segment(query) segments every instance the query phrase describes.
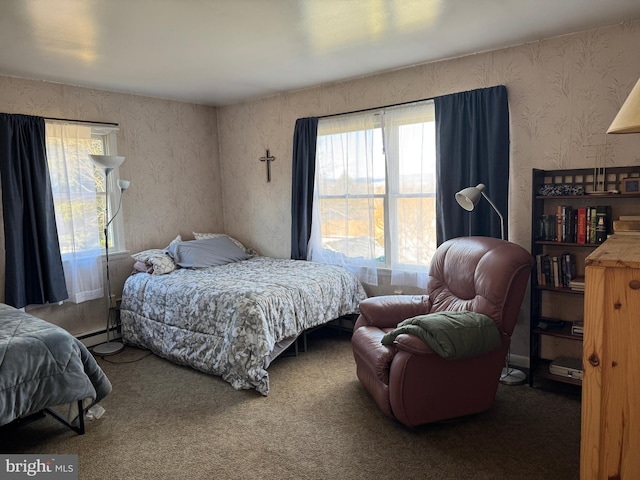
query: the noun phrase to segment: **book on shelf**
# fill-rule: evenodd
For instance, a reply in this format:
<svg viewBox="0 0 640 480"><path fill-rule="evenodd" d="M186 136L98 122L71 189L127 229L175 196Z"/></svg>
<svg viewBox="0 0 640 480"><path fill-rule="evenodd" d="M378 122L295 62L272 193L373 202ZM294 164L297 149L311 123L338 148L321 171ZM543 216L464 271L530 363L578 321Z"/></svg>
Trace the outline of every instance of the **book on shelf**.
<svg viewBox="0 0 640 480"><path fill-rule="evenodd" d="M568 253L563 253L561 258L562 260L562 286L569 289L571 281L576 277L576 266L575 255Z"/></svg>
<svg viewBox="0 0 640 480"><path fill-rule="evenodd" d="M609 226L611 215L611 207L607 205L598 205L596 208L596 220L595 239L595 243L599 244L604 242L610 232Z"/></svg>
<svg viewBox="0 0 640 480"><path fill-rule="evenodd" d="M588 225L589 231L589 243L592 244L596 243L596 207L589 207L590 213L590 220Z"/></svg>
<svg viewBox="0 0 640 480"><path fill-rule="evenodd" d="M557 205L556 221L557 225L556 238L556 242L567 243L571 243L576 241L575 234L576 229L575 226L577 215L577 210L575 210L569 205Z"/></svg>
<svg viewBox="0 0 640 480"><path fill-rule="evenodd" d="M555 213L542 215L537 219L535 237L539 240L561 243L596 244L602 243L613 230L613 222L611 218L611 205L591 206L573 208L569 205L559 205L554 208ZM625 224L634 225L628 222L637 222L639 232L640 230L640 215L638 220L625 220Z"/></svg>
<svg viewBox="0 0 640 480"><path fill-rule="evenodd" d="M586 234L587 230L586 228L587 222L587 208L577 208L577 226L576 239L577 243L581 244L585 244L587 240Z"/></svg>
<svg viewBox="0 0 640 480"><path fill-rule="evenodd" d="M619 220L613 220L613 232L618 233L622 231L626 232L630 232L634 231L636 232L640 232L640 220Z"/></svg>
<svg viewBox="0 0 640 480"><path fill-rule="evenodd" d="M573 322L571 329L571 334L573 335L582 337L583 336L584 326L584 322L582 321L575 321L577 322Z"/></svg>
<svg viewBox="0 0 640 480"><path fill-rule="evenodd" d="M618 220L625 221L640 221L640 215L620 215L618 219Z"/></svg>
<svg viewBox="0 0 640 480"><path fill-rule="evenodd" d="M538 285L545 286L549 286L553 284L551 262L549 256L545 254L537 254L536 257L536 273L537 281Z"/></svg>
<svg viewBox="0 0 640 480"><path fill-rule="evenodd" d="M553 286L557 288L561 286L560 275L559 259L556 255L551 258L552 273Z"/></svg>
<svg viewBox="0 0 640 480"><path fill-rule="evenodd" d="M551 275L552 274L551 263L550 259L548 255L543 255L542 259L543 277L543 285L552 286L553 282Z"/></svg>
<svg viewBox="0 0 640 480"><path fill-rule="evenodd" d="M543 280L542 254L537 254L536 257L536 276L537 284L540 285L544 285Z"/></svg>
<svg viewBox="0 0 640 480"><path fill-rule="evenodd" d="M550 256L546 254L536 254L536 280L538 285L543 286L550 286L558 288L570 288L571 281L576 277L576 268L575 255L568 253L564 253L558 256Z"/></svg>
<svg viewBox="0 0 640 480"><path fill-rule="evenodd" d="M573 279L569 282L569 288L573 290L580 291L584 291L585 289L585 277L580 276L582 277L577 277Z"/></svg>

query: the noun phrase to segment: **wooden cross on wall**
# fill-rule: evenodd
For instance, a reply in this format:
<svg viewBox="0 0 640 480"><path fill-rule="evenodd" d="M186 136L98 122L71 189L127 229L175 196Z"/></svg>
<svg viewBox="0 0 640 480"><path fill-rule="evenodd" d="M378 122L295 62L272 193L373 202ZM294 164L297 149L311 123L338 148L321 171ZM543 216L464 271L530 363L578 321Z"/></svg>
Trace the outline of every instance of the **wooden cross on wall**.
<svg viewBox="0 0 640 480"><path fill-rule="evenodd" d="M266 162L267 172L267 182L271 182L271 162L275 161L276 158L270 155L270 153L269 149L266 150L266 154L265 156L258 159L262 162Z"/></svg>

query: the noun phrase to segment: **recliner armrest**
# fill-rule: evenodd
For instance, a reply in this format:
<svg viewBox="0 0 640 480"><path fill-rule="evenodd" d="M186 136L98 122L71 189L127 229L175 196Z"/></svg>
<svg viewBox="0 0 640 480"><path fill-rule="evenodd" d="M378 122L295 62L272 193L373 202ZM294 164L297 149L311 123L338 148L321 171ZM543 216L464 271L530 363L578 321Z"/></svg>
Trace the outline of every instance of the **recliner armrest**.
<svg viewBox="0 0 640 480"><path fill-rule="evenodd" d="M408 334L399 334L394 341L394 345L398 350L402 350L412 354L421 356L432 355L438 355L432 348L416 335Z"/></svg>
<svg viewBox="0 0 640 480"><path fill-rule="evenodd" d="M364 325L375 326L381 328L395 328L397 324L404 320L415 316L429 313L431 303L429 299L428 295L390 295L386 296L371 297L364 300L359 304L360 315L355 325L355 329Z"/></svg>

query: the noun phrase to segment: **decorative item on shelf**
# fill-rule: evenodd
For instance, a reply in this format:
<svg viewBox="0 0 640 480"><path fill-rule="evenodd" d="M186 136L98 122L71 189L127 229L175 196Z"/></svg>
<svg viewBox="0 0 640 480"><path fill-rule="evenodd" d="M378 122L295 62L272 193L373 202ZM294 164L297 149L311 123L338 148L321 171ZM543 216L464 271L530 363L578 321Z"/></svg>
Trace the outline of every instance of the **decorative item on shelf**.
<svg viewBox="0 0 640 480"><path fill-rule="evenodd" d="M103 356L112 355L118 353L124 349L124 345L120 342L110 340L110 331L118 326L112 320L112 298L109 268L109 254L108 229L110 225L119 213L122 199L122 194L130 187L130 182L126 180L119 180L117 182L120 192L120 196L117 209L114 215L109 220L109 175L113 169L121 165L125 158L121 156L99 155L90 155L93 162L105 171L105 194L104 229L107 293L108 308L107 313L106 336L107 342L94 347L93 352L98 355Z"/></svg>
<svg viewBox="0 0 640 480"><path fill-rule="evenodd" d="M538 189L538 194L542 196L577 196L584 195L584 189L581 185L559 184L545 184Z"/></svg>
<svg viewBox="0 0 640 480"><path fill-rule="evenodd" d="M546 330L553 329L560 330L565 326L565 322L561 321L546 319L547 320L542 320L538 322L537 327L538 328L542 330Z"/></svg>
<svg viewBox="0 0 640 480"><path fill-rule="evenodd" d="M606 159L613 156L608 145L606 135L591 135L588 142L582 146L594 151L585 158L593 159L594 164L591 176L591 189L586 193L589 195L603 195L619 193L617 190L610 190L609 185L606 164Z"/></svg>
<svg viewBox="0 0 640 480"><path fill-rule="evenodd" d="M480 200L482 195L492 207L499 217L501 230L501 239L505 241L504 234L504 220L502 215L496 206L484 192L486 186L481 183L474 187L468 187L456 193L455 198L458 204L464 209L468 211L472 211ZM502 371L500 379L501 383L508 385L518 385L524 383L526 379L526 374L519 370L510 366L509 361L510 351L505 359L505 366Z"/></svg>
<svg viewBox="0 0 640 480"><path fill-rule="evenodd" d="M640 133L640 79L639 79L632 90L628 97L623 104L607 131L608 134Z"/></svg>
<svg viewBox="0 0 640 480"><path fill-rule="evenodd" d="M621 188L622 194L636 194L640 193L640 177L629 177L621 179Z"/></svg>

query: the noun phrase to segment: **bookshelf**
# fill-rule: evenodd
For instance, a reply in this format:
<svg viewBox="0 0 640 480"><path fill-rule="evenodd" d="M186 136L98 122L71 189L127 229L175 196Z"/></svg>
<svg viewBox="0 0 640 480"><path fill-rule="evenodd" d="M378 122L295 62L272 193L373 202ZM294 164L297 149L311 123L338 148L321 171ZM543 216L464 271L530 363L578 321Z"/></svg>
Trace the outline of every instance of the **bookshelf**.
<svg viewBox="0 0 640 480"><path fill-rule="evenodd" d="M530 365L529 384L533 387L538 379L546 379L581 386L582 378L573 372L571 377L550 373L550 363L560 358L582 359L582 336L571 333L574 323L584 321L584 296L585 260L612 232L613 224L619 217L640 215L640 193L620 193L625 183L624 179L640 177L640 166L600 169L587 168L575 169L553 170L532 169L532 246L531 251L536 263L532 272L530 314ZM555 270L554 258L558 258Z"/></svg>

